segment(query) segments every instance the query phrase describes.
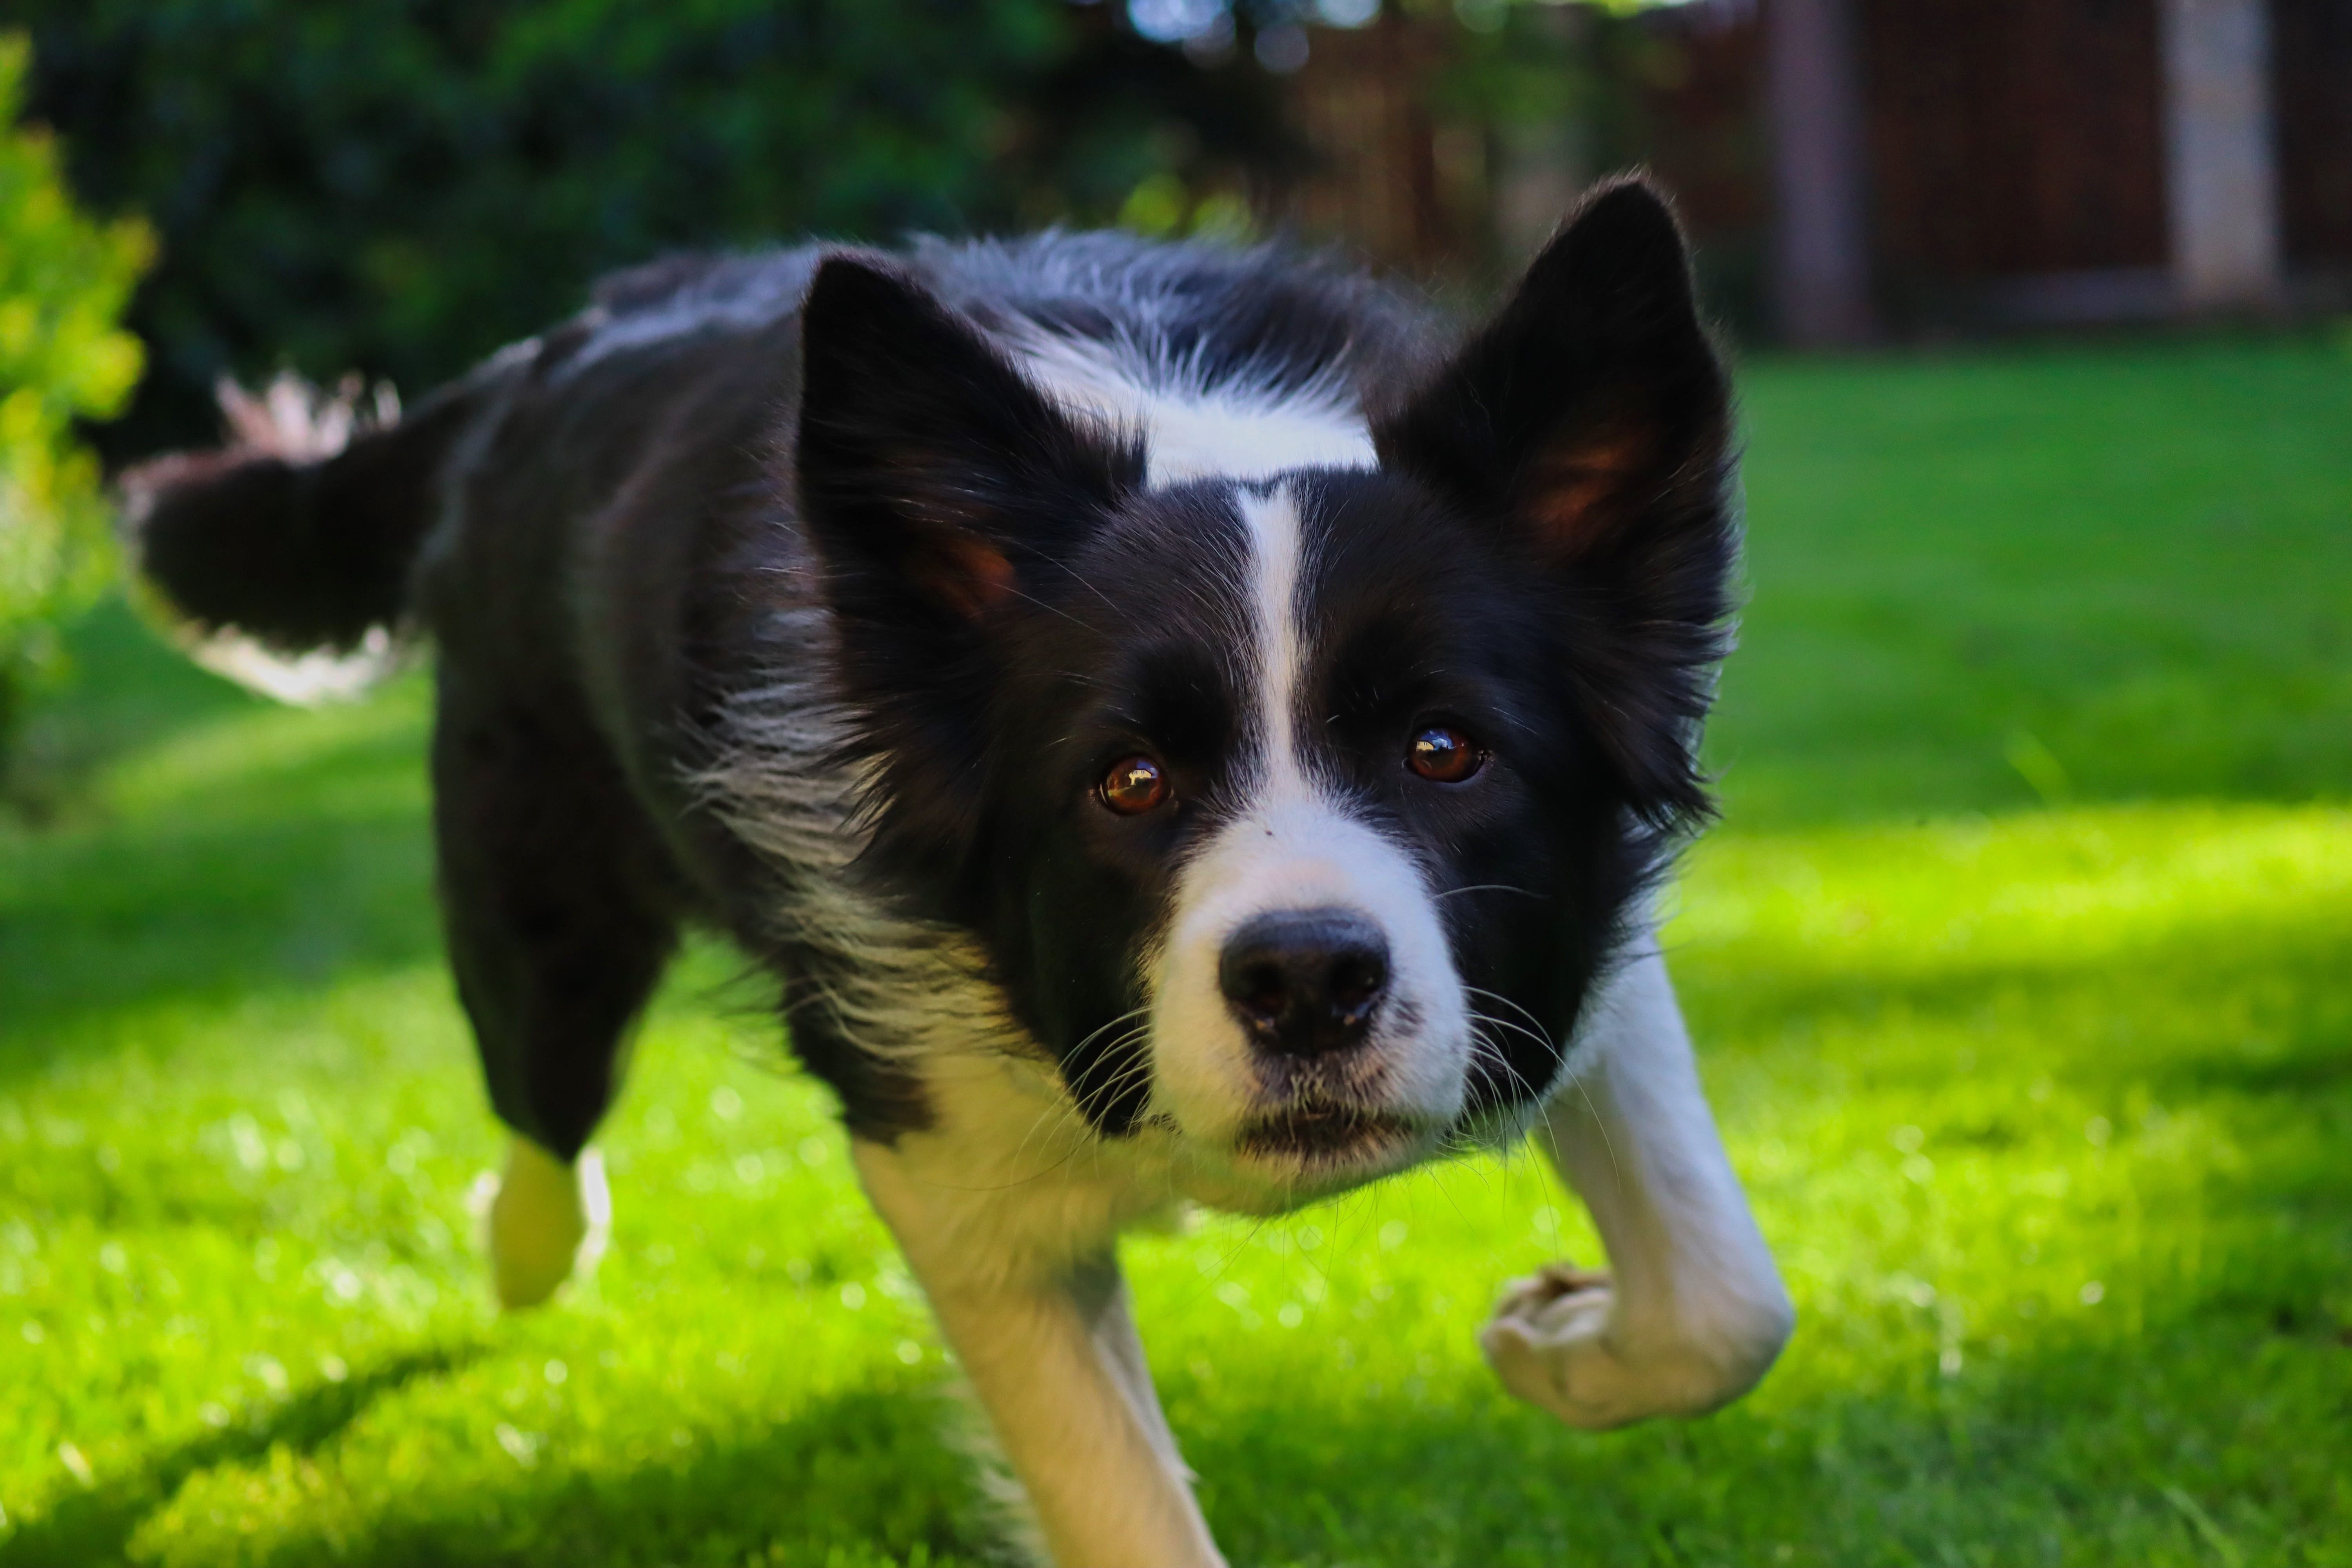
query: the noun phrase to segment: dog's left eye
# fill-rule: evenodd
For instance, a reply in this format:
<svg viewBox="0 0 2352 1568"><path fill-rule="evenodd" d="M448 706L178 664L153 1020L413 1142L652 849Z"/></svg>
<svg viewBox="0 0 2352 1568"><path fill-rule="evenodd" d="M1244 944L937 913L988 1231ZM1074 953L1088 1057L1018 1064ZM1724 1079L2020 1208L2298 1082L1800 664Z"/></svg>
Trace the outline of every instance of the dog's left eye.
<svg viewBox="0 0 2352 1568"><path fill-rule="evenodd" d="M1121 759L1110 768L1097 786L1097 797L1107 808L1121 816L1142 815L1165 802L1171 790L1163 769L1154 759L1140 754Z"/></svg>
<svg viewBox="0 0 2352 1568"><path fill-rule="evenodd" d="M1453 726L1433 725L1417 731L1409 745L1406 759L1409 767L1419 776L1434 782L1454 784L1465 782L1478 773L1486 762L1486 753L1467 733Z"/></svg>

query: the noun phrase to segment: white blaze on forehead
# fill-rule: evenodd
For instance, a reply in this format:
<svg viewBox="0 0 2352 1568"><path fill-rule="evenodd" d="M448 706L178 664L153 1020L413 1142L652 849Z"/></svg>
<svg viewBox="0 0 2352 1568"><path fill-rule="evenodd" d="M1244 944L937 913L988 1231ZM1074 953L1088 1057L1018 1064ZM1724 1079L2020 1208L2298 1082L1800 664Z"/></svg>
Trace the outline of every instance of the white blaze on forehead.
<svg viewBox="0 0 2352 1568"><path fill-rule="evenodd" d="M1189 1131L1213 1137L1234 1129L1250 1112L1257 1069L1251 1048L1226 1006L1218 977L1224 944L1240 926L1266 912L1342 908L1367 917L1383 932L1391 953L1390 1001L1375 1026L1373 1039L1393 1109L1441 1121L1458 1114L1465 1090L1469 1034L1466 1005L1442 922L1422 869L1404 847L1365 820L1346 797L1315 776L1300 749L1299 696L1307 653L1306 581L1310 564L1295 485L1286 483L1235 495L1249 547L1250 700L1255 754L1236 776L1237 810L1181 872L1171 923L1153 976L1154 1074L1162 1103Z"/></svg>
<svg viewBox="0 0 2352 1568"><path fill-rule="evenodd" d="M1203 477L1260 481L1291 469L1313 467L1370 468L1378 464L1368 424L1343 387L1319 384L1285 394L1238 384L1211 387L1187 384L1152 386L1129 374L1106 345L1040 333L1019 343L1018 354L1034 382L1063 405L1119 427L1141 429L1146 444L1146 481L1156 488Z"/></svg>
<svg viewBox="0 0 2352 1568"><path fill-rule="evenodd" d="M1305 794L1306 780L1297 751L1294 718L1301 654L1299 584L1302 573L1303 542L1296 498L1287 485L1264 491L1242 490L1235 496L1251 546L1252 608L1258 665L1257 715L1263 732L1263 788L1276 795Z"/></svg>

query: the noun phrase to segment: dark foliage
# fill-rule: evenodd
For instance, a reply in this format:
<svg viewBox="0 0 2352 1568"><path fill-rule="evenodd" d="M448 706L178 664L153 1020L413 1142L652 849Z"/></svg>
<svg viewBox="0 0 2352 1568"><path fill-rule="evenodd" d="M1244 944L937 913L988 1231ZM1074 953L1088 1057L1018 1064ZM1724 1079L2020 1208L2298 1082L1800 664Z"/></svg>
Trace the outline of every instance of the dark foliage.
<svg viewBox="0 0 2352 1568"><path fill-rule="evenodd" d="M354 368L415 393L577 306L596 273L681 247L756 244L805 232L887 240L911 227L959 231L1102 217L1152 167L1262 157L1273 133L1263 85L1247 70L1202 71L1118 29L1107 6L1074 9L1062 0L709 0L691 6L556 0L12 0L8 11L37 45L31 114L63 133L77 190L99 209L142 211L163 234L164 253L131 317L154 351L154 370L128 418L101 435L112 458L207 440L215 429L209 388L225 370L253 379L286 363L320 379ZM1119 80L1122 94L1073 97L1072 79Z"/></svg>

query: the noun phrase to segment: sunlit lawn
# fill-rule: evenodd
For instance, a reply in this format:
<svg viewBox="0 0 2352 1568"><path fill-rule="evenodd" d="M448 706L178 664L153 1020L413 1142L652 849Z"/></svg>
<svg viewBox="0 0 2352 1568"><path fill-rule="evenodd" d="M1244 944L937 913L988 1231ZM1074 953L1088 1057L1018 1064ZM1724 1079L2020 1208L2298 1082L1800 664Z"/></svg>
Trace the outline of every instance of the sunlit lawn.
<svg viewBox="0 0 2352 1568"><path fill-rule="evenodd" d="M1669 938L1731 1144L1801 1305L1798 1340L1757 1396L1706 1422L1584 1436L1503 1400L1471 1340L1498 1281L1559 1252L1594 1256L1583 1216L1529 1161L1456 1166L1262 1228L1219 1223L1129 1247L1147 1339L1213 1521L1237 1564L2352 1563L2352 356L2322 345L2215 343L1756 369L1748 376L1753 597L1717 734L1729 818L1688 860ZM466 1195L496 1144L433 935L424 825L421 684L325 715L266 710L177 665L117 609L83 631L84 687L43 719L48 767L96 758L52 828L0 840L0 1563L948 1563L1003 1555L979 1486L951 1444L947 1365L907 1278L854 1192L821 1094L788 1075L727 954L698 951L661 1003L609 1133L616 1239L598 1275L549 1313L502 1321L488 1310Z"/></svg>

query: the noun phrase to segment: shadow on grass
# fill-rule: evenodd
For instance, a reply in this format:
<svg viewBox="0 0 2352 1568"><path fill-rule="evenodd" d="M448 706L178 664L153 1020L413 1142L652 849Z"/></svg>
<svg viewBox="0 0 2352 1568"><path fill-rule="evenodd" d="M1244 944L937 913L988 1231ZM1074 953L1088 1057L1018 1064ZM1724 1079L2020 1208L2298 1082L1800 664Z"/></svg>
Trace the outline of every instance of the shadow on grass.
<svg viewBox="0 0 2352 1568"><path fill-rule="evenodd" d="M943 1440L941 1401L927 1395L863 1389L820 1399L752 1439L698 1446L674 1464L649 1464L619 1475L576 1470L498 1490L457 1490L381 1520L364 1542L349 1544L343 1560L372 1568L409 1568L417 1564L677 1564L925 1563L937 1565L1004 1561L1005 1553L990 1537L981 1494L968 1463ZM274 1560L293 1564L309 1555L297 1544Z"/></svg>
<svg viewBox="0 0 2352 1568"><path fill-rule="evenodd" d="M263 706L263 700L195 667L150 628L119 595L105 600L65 630L66 681L34 702L0 763L0 822L11 816L37 827L81 815L94 778L111 762L208 721Z"/></svg>
<svg viewBox="0 0 2352 1568"><path fill-rule="evenodd" d="M1812 1054L1823 1037L1877 1037L1866 1056L1838 1044L1832 1052L1879 1082L1913 1077L1940 1081L1970 1075L2054 1075L2095 1089L2137 1084L2190 1100L2219 1090L2258 1097L2339 1093L2352 1084L2352 988L2345 985L2347 940L2326 918L2292 921L2199 922L2129 946L2084 957L1943 958L1916 969L1843 963L1836 953L1685 952L1676 964L1683 994L1701 1021L1699 1034L1735 1054L1781 1059ZM1980 1047L1966 1064L1950 1053L1956 1041Z"/></svg>
<svg viewBox="0 0 2352 1568"><path fill-rule="evenodd" d="M212 1468L260 1458L280 1447L296 1455L310 1455L328 1446L376 1402L414 1381L459 1371L486 1352L480 1345L425 1350L398 1356L338 1383L320 1383L270 1410L264 1419L222 1430L170 1450L139 1470L110 1478L91 1490L66 1498L53 1511L0 1542L0 1564L7 1568L82 1568L119 1561L142 1521L164 1505L189 1478Z"/></svg>
<svg viewBox="0 0 2352 1568"><path fill-rule="evenodd" d="M255 993L318 988L363 975L412 967L438 954L439 940L424 826L414 812L373 812L332 818L308 816L77 837L11 857L16 884L0 897L0 1079L37 1069L62 1051L103 1047L106 1016L173 1000L226 1005Z"/></svg>
<svg viewBox="0 0 2352 1568"><path fill-rule="evenodd" d="M970 1463L944 1440L945 1402L934 1393L863 1388L820 1398L751 1437L682 1441L626 1468L566 1465L561 1447L491 1449L457 1479L422 1488L395 1480L373 1457L321 1452L372 1398L404 1380L457 1365L421 1358L396 1364L339 1404L290 1415L259 1433L191 1446L148 1472L71 1503L0 1549L4 1568L80 1568L118 1560L137 1536L140 1554L183 1563L305 1564L324 1560L374 1568L765 1563L949 1565L1009 1562ZM324 1519L299 1516L272 1537L256 1538L196 1498L177 1518L173 1494L201 1466L251 1467L247 1477L225 1477L226 1494L243 1500L246 1482L278 1442L318 1459L333 1500Z"/></svg>
<svg viewBox="0 0 2352 1568"><path fill-rule="evenodd" d="M313 715L277 710L185 666L118 605L100 611L76 637L85 684L37 723L89 764L79 803L48 830L0 829L0 1079L23 1074L67 1052L107 1048L109 1015L178 1001L226 1005L250 994L315 988L359 975L413 966L438 952L423 777L425 743L415 691L396 694L383 704ZM125 763L97 784L99 764Z"/></svg>
<svg viewBox="0 0 2352 1568"><path fill-rule="evenodd" d="M2099 1561L2174 1568L2223 1562L2289 1561L2327 1541L2337 1457L2294 1436L2326 1430L2352 1401L2352 1355L2325 1335L2284 1331L2254 1312L2186 1297L2155 1310L2137 1335L2059 1328L2015 1353L1943 1375L1932 1355L1860 1386L1766 1398L1699 1421L1586 1436L1508 1402L1465 1363L1410 1393L1398 1378L1371 1387L1316 1354L1298 1366L1264 1340L1239 1347L1206 1386L1181 1371L1166 1383L1219 1536L1235 1562L1288 1565L1412 1564L1413 1568L1556 1568L1556 1564L1958 1564L1988 1568ZM502 1455L420 1488L386 1473L373 1452L333 1454L336 1440L368 1406L408 1380L457 1369L470 1351L406 1359L297 1399L266 1426L209 1438L65 1506L0 1548L4 1568L115 1563L137 1538L142 1560L290 1565L328 1560L373 1568L688 1564L939 1565L1009 1561L970 1466L943 1437L943 1400L931 1391L866 1387L819 1399L752 1436L678 1443L673 1457L635 1453L624 1467L566 1467L560 1447L511 1468ZM200 1468L226 1467L217 1494L237 1513L278 1447L320 1461L329 1512L255 1538L195 1499L180 1518L165 1517L180 1487Z"/></svg>

